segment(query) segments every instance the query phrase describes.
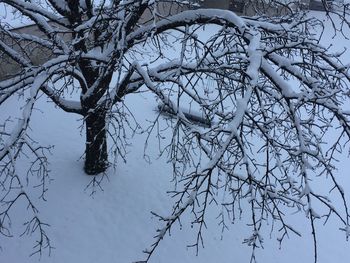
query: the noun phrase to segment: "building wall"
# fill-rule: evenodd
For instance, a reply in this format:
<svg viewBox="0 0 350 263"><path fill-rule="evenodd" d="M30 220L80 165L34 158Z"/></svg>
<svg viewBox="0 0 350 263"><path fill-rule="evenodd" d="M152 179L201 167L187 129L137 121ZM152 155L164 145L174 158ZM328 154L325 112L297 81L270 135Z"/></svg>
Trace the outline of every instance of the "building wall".
<svg viewBox="0 0 350 263"><path fill-rule="evenodd" d="M20 41L13 39L7 35L6 36L3 32L0 36L0 40L2 41L19 53L22 54L25 59L31 61L33 65L40 65L44 63L49 58L52 56L51 50L40 47L36 44L32 42L26 41ZM19 73L22 67L14 61L7 55L0 51L0 80L8 78L15 74ZM12 30L13 33L17 33L19 34L24 33L33 35L38 36L42 35L41 31L34 25L23 27Z"/></svg>
<svg viewBox="0 0 350 263"><path fill-rule="evenodd" d="M225 9L229 9L230 5L230 0L204 0L202 4L203 7L206 8L214 8Z"/></svg>
<svg viewBox="0 0 350 263"><path fill-rule="evenodd" d="M247 4L247 1L243 0L202 0L204 1L197 0L201 2L203 8L211 8L228 9L232 10L238 14L250 16L255 15L257 10L268 15L274 16L286 14L288 11L287 9L271 8L263 4L259 1L260 4ZM53 56L52 51L48 49L39 48L34 43L30 43L23 41L19 43L0 33L0 39L12 47L19 52L21 52L27 56L27 59L31 60L34 65L41 65L49 58ZM14 74L18 74L21 69L19 65L6 55L0 51L0 80L10 77ZM167 17L187 9L189 7L176 5L167 3L160 3L157 10L162 16ZM34 25L15 29L12 32L32 34L38 36L43 36L42 32ZM143 16L140 23L147 23L153 20L153 16L151 12L147 11ZM309 4L310 0L301 0L307 5ZM70 36L64 36L64 38L69 41ZM336 0L339 1L343 0Z"/></svg>
<svg viewBox="0 0 350 263"><path fill-rule="evenodd" d="M33 65L37 66L42 64L54 56L52 50L46 48L40 47L34 43L31 43L27 41L21 41L19 42L0 32L0 40L4 42L18 52L22 54L26 59L31 61ZM20 74L21 70L21 66L0 50L0 80L6 79L12 77L13 75ZM164 3L160 3L157 8L157 11L161 16L166 17L170 16L188 9L188 7L184 6L180 6L176 4L170 4L166 2ZM46 36L40 31L36 25L30 25L15 29L10 32L19 33L23 33L40 37L46 38ZM153 21L153 15L151 11L147 10L143 15L139 23L148 23ZM63 36L66 41L71 40L71 36L67 34Z"/></svg>
<svg viewBox="0 0 350 263"><path fill-rule="evenodd" d="M272 16L283 15L289 12L288 10L280 5L273 7L266 1L259 0L259 1L232 0L204 0L201 5L205 8L212 8L227 9L232 11L239 15L252 16L256 15L258 11L258 13L267 15ZM304 1L310 1L308 0L301 0ZM287 1L289 0L284 0Z"/></svg>

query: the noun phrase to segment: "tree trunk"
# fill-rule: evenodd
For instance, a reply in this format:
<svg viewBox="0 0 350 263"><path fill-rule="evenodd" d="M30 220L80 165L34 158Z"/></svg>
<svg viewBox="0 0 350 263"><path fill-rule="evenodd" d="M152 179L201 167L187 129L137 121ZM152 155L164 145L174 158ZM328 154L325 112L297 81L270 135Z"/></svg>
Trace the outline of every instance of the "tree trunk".
<svg viewBox="0 0 350 263"><path fill-rule="evenodd" d="M86 127L86 141L85 162L84 169L87 174L91 175L95 175L99 173L103 172L107 169L108 165L107 141L106 128L106 112L103 110L99 110L95 109L95 111L88 114L85 119Z"/></svg>

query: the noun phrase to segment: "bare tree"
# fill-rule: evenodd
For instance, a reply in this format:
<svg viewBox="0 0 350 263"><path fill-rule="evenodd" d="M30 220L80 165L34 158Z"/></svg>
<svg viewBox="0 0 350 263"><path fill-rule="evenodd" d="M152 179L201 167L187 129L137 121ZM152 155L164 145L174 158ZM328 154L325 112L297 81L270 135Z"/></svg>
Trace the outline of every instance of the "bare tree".
<svg viewBox="0 0 350 263"><path fill-rule="evenodd" d="M350 112L343 109L349 102L349 68L340 61L341 54L332 54L319 43L319 35L313 31L322 29L321 22L298 11L299 1L270 1L274 7L283 6L282 16L239 17L232 12L223 10L203 9L177 1L132 0L128 1L102 1L98 4L91 1L48 0L44 1L0 0L3 5L30 19L41 32L37 34L24 33L1 21L0 28L0 49L2 58L16 65L17 72L0 82L0 106L18 93L26 98L22 116L15 125L2 124L0 134L0 173L1 191L0 232L9 236L10 211L18 199L24 197L33 211L33 219L27 222L28 231L40 231L36 253L51 245L44 231L45 225L37 216L36 208L22 187L28 174L34 174L41 178L42 199L47 189L48 173L46 147L39 146L31 139L28 131L33 108L40 93L45 93L61 110L81 115L86 129L85 173L94 175L105 172L109 164L108 152L125 157L123 129L131 122L132 105L124 105L125 96L145 89L154 94L160 103L160 110L174 117L166 119L171 133L168 142L160 151L167 154L173 167L177 190L173 192L175 202L170 216L155 215L164 223L164 227L158 230L155 243L145 251L148 260L164 236L186 211L193 215L192 225L198 226L196 248L203 243L202 230L205 225L207 207L212 203L222 207L220 223L225 230L227 218L236 219L236 214L242 213L241 204L246 201L250 208L252 235L245 241L255 249L261 242L260 230L266 222L273 221L281 240L291 232L300 235L295 227L288 224L285 210L304 211L312 227L315 246L315 261L317 261L315 220L327 219L332 215L337 216L349 236L349 215L345 195L334 174L336 153L347 148L350 136ZM27 175L17 173L17 162L22 154L34 156ZM46 60L38 64L31 50L25 47L30 43L49 54ZM143 127L144 131L161 135L164 131L156 128L160 120L159 115L149 127ZM330 196L317 190L313 182L326 181L331 192ZM80 99L73 102L64 96L71 91L79 91ZM343 205L333 205L331 195L339 194L343 201ZM213 33L208 37L201 33L209 24ZM324 145L328 133L334 133L332 142ZM323 210L317 212L314 203L322 204ZM179 48L175 53L168 50L175 45ZM107 142L108 135L113 143L108 149ZM224 200L216 198L226 192ZM185 10L177 13L174 8Z"/></svg>

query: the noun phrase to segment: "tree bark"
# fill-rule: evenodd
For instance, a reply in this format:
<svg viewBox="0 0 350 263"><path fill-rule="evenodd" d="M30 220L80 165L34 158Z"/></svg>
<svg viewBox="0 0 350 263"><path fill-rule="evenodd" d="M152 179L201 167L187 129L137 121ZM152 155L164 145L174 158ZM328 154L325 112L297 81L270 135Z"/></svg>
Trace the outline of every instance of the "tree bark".
<svg viewBox="0 0 350 263"><path fill-rule="evenodd" d="M94 112L89 112L85 119L86 127L86 139L85 162L84 169L87 174L91 175L95 175L105 171L107 169L108 165L107 141L106 124L106 111L102 110L95 109Z"/></svg>

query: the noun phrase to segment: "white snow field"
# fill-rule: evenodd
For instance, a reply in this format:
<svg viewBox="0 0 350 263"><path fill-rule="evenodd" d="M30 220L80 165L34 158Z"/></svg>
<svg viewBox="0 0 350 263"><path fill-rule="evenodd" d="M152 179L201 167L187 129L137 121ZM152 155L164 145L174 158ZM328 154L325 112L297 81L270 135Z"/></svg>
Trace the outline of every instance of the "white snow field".
<svg viewBox="0 0 350 263"><path fill-rule="evenodd" d="M32 262L57 263L105 263L109 262L124 263L146 259L142 251L151 245L159 222L150 212L155 211L161 214L169 214L173 203L167 191L173 189L171 165L166 163L166 157L158 158L158 149L157 138L152 137L148 149L151 161L147 162L143 157L146 134L136 134L130 141L126 164L119 160L117 167L108 171L108 179L102 182L103 190L99 190L91 197L91 188L85 189L92 178L84 174L82 156L84 149L84 134L80 132L82 122L77 115L68 114L56 108L42 96L36 105L35 113L31 121L32 137L43 145L55 145L49 157L52 181L49 186L45 202L38 198L36 189L31 190L32 199L37 201L41 219L50 224L47 233L54 247L49 256L46 250L41 256L37 254L30 257L37 237L28 235L20 236L25 229L22 224L27 216L26 207L17 206L12 214L12 230L15 237L9 238L0 235L0 263L28 263ZM204 231L204 246L196 256L196 249L186 247L196 241L196 229L191 227L184 216L181 227L177 225L171 230L171 236L167 235L151 259L151 263L240 263L249 262L251 255L251 248L241 242L251 234L244 216L233 224L222 234L217 217L218 207L211 206L207 215L207 227ZM290 210L289 222L295 225L303 237L291 236L280 245L275 234L270 235L269 229L265 229L264 249L258 249L256 253L257 261L264 263L302 263L313 262L313 247L311 230L307 218L302 214L293 214ZM322 219L317 222L318 235L317 236L319 263L347 263L350 259L350 243L346 241L345 233L339 230L340 223L333 216L324 226ZM129 96L126 102L134 113L137 120L141 123L154 119L156 103L148 92ZM339 163L338 177L350 202L350 163L345 153ZM338 36L334 40L332 30L328 27L324 35L324 44L334 43L334 50L349 46L350 41ZM14 115L21 110L15 107L19 104L8 101L6 112L0 112L0 122L10 113ZM323 13L312 13L321 17Z"/></svg>

